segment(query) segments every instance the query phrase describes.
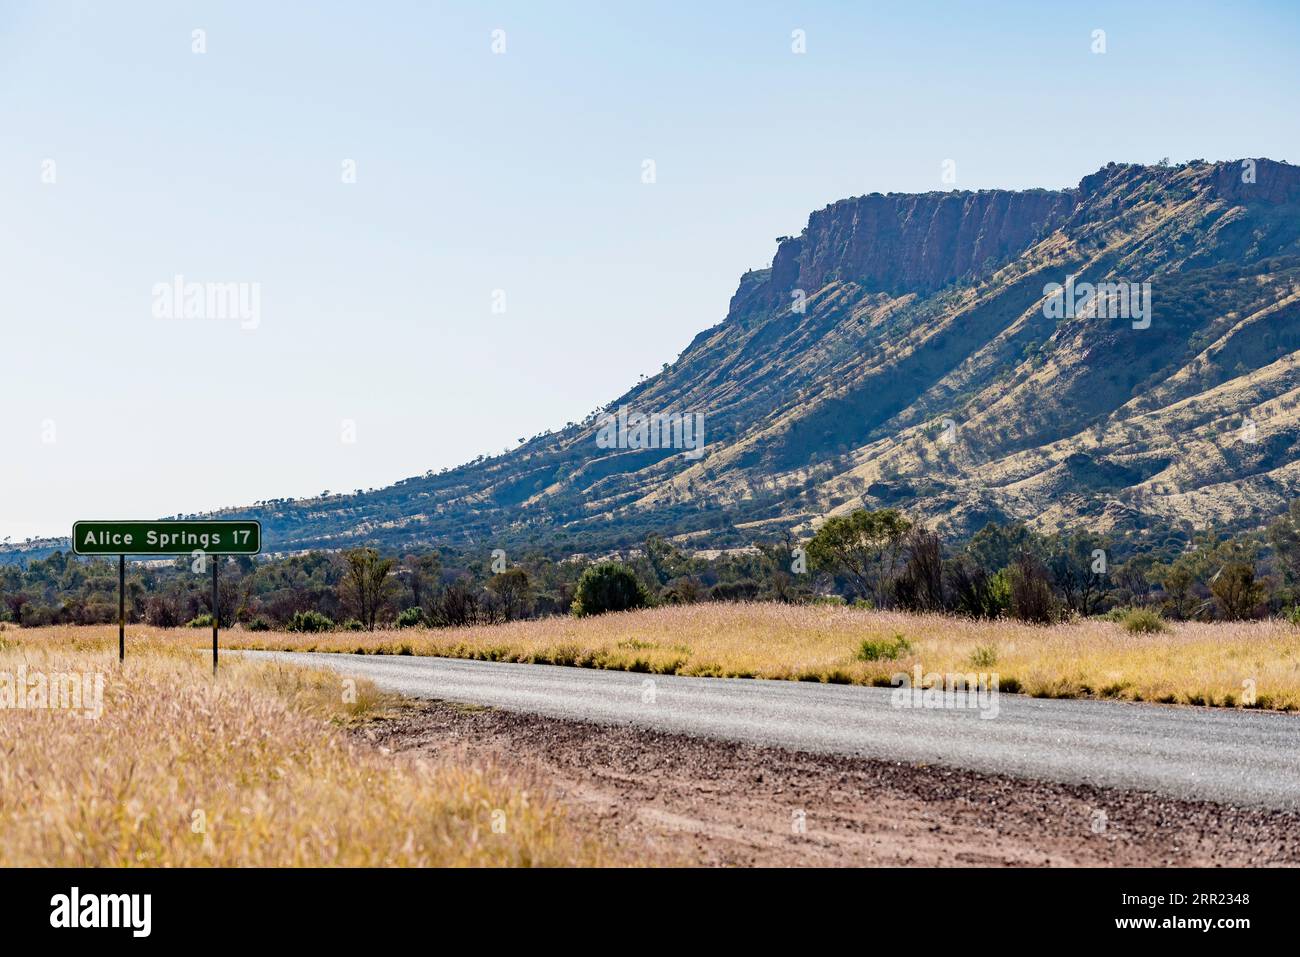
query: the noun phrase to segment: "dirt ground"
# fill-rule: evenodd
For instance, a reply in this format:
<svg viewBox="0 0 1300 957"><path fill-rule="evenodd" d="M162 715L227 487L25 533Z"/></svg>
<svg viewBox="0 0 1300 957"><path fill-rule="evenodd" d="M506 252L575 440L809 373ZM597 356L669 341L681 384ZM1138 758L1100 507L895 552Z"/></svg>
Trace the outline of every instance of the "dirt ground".
<svg viewBox="0 0 1300 957"><path fill-rule="evenodd" d="M636 863L717 866L842 866L887 865L954 866L1255 866L1300 864L1300 814L1173 799L1142 792L1040 782L938 767L790 751L628 727L608 726L443 703L421 703L357 730L357 735L395 753L461 753L524 772L562 798L579 824L594 829Z"/></svg>

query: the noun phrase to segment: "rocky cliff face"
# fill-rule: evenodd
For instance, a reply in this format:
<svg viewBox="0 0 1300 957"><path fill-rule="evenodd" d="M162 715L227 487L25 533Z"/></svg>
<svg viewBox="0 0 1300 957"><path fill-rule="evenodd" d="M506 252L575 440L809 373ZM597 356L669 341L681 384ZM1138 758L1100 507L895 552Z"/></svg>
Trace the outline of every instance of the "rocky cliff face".
<svg viewBox="0 0 1300 957"><path fill-rule="evenodd" d="M865 290L899 295L907 293L927 294L964 278L987 272L1027 247L1071 211L1077 199L1075 191L996 191L871 195L841 201L813 213L802 235L780 243L772 266L771 285L777 293L796 288L813 291L836 279L852 280Z"/></svg>

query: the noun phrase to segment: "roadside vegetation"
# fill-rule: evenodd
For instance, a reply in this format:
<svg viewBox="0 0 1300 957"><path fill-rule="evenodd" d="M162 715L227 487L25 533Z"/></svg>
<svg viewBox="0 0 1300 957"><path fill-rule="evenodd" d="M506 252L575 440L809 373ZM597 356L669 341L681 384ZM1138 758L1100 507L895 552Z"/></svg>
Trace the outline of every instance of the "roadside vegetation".
<svg viewBox="0 0 1300 957"><path fill-rule="evenodd" d="M1300 710L1300 633L1285 621L1226 623L1165 623L1159 632L1136 632L1123 621L1098 618L1040 626L1009 620L988 621L820 604L732 603L690 607L676 606L577 618L564 616L494 625L309 634L231 630L222 637L229 648L402 655L424 655L622 670L652 674L777 679L885 686L901 672L997 672L1002 691L1042 697L1091 698L1285 710ZM159 630L140 626L128 629L128 656L136 641L202 649L211 638L188 629ZM103 627L33 631L34 641L46 634L70 633L97 644L116 644L116 628Z"/></svg>
<svg viewBox="0 0 1300 957"><path fill-rule="evenodd" d="M115 629L56 627L18 631L11 627L0 632L0 682L24 676L77 672L103 674L102 715L93 720L68 709L7 705L0 713L4 731L0 764L0 866L256 866L589 865L609 862L605 850L567 824L563 811L532 783L455 757L425 760L387 755L353 739L346 729L398 704L363 681L352 687L331 673L295 667L245 663L230 655L215 682L203 657L173 636L133 628L125 668L117 665Z"/></svg>

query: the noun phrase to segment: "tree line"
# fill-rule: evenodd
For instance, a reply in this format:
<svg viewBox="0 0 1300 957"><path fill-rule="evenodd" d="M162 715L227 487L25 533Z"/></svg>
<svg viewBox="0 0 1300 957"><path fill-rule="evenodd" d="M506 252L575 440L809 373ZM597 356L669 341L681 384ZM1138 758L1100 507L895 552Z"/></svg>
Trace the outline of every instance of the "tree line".
<svg viewBox="0 0 1300 957"><path fill-rule="evenodd" d="M825 519L810 538L785 537L723 552L690 553L677 543L651 533L640 546L599 557L568 558L536 549L514 558L499 550L448 548L385 555L370 547L280 557L227 559L221 567L217 608L212 609L209 578L192 570L190 558L130 564L126 592L128 621L164 627L210 624L214 612L223 626L307 631L485 624L562 614L584 615L644 606L718 601L839 602L871 607L1043 623L1137 608L1178 620L1238 620L1287 613L1300 617L1300 502L1263 531L1230 536L1209 531L1172 533L1163 541L1140 546L1083 529L1041 535L1023 524L992 522L964 541L948 542L925 524L896 509L861 510ZM0 568L0 621L25 626L110 623L118 620L116 563L57 552L27 565Z"/></svg>
<svg viewBox="0 0 1300 957"><path fill-rule="evenodd" d="M1145 609L1174 620L1245 620L1286 612L1300 621L1300 503L1262 532L1230 536L1205 530L1141 549L1087 529L1040 535L1023 524L990 523L958 547L948 546L935 532L894 509L863 510L827 519L806 546L811 567L836 580L834 592L862 605L922 612L941 612L976 618L1008 618L1040 624L1131 609Z"/></svg>

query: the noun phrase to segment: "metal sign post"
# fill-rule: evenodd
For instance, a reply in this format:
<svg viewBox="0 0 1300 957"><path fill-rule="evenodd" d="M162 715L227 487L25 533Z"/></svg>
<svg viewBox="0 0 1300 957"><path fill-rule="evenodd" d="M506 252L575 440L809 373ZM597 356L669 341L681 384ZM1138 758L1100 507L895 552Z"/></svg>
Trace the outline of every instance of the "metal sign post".
<svg viewBox="0 0 1300 957"><path fill-rule="evenodd" d="M219 604L218 575L219 559L214 559L212 565L212 663L214 677L217 672L218 658Z"/></svg>
<svg viewBox="0 0 1300 957"><path fill-rule="evenodd" d="M218 663L219 619L218 556L259 554L261 546L261 530L260 521L193 521L119 522L84 521L74 523L72 538L74 555L118 555L119 562L119 661L123 663L125 655L125 555L190 555L196 557L214 557L212 569L212 651L214 676Z"/></svg>

